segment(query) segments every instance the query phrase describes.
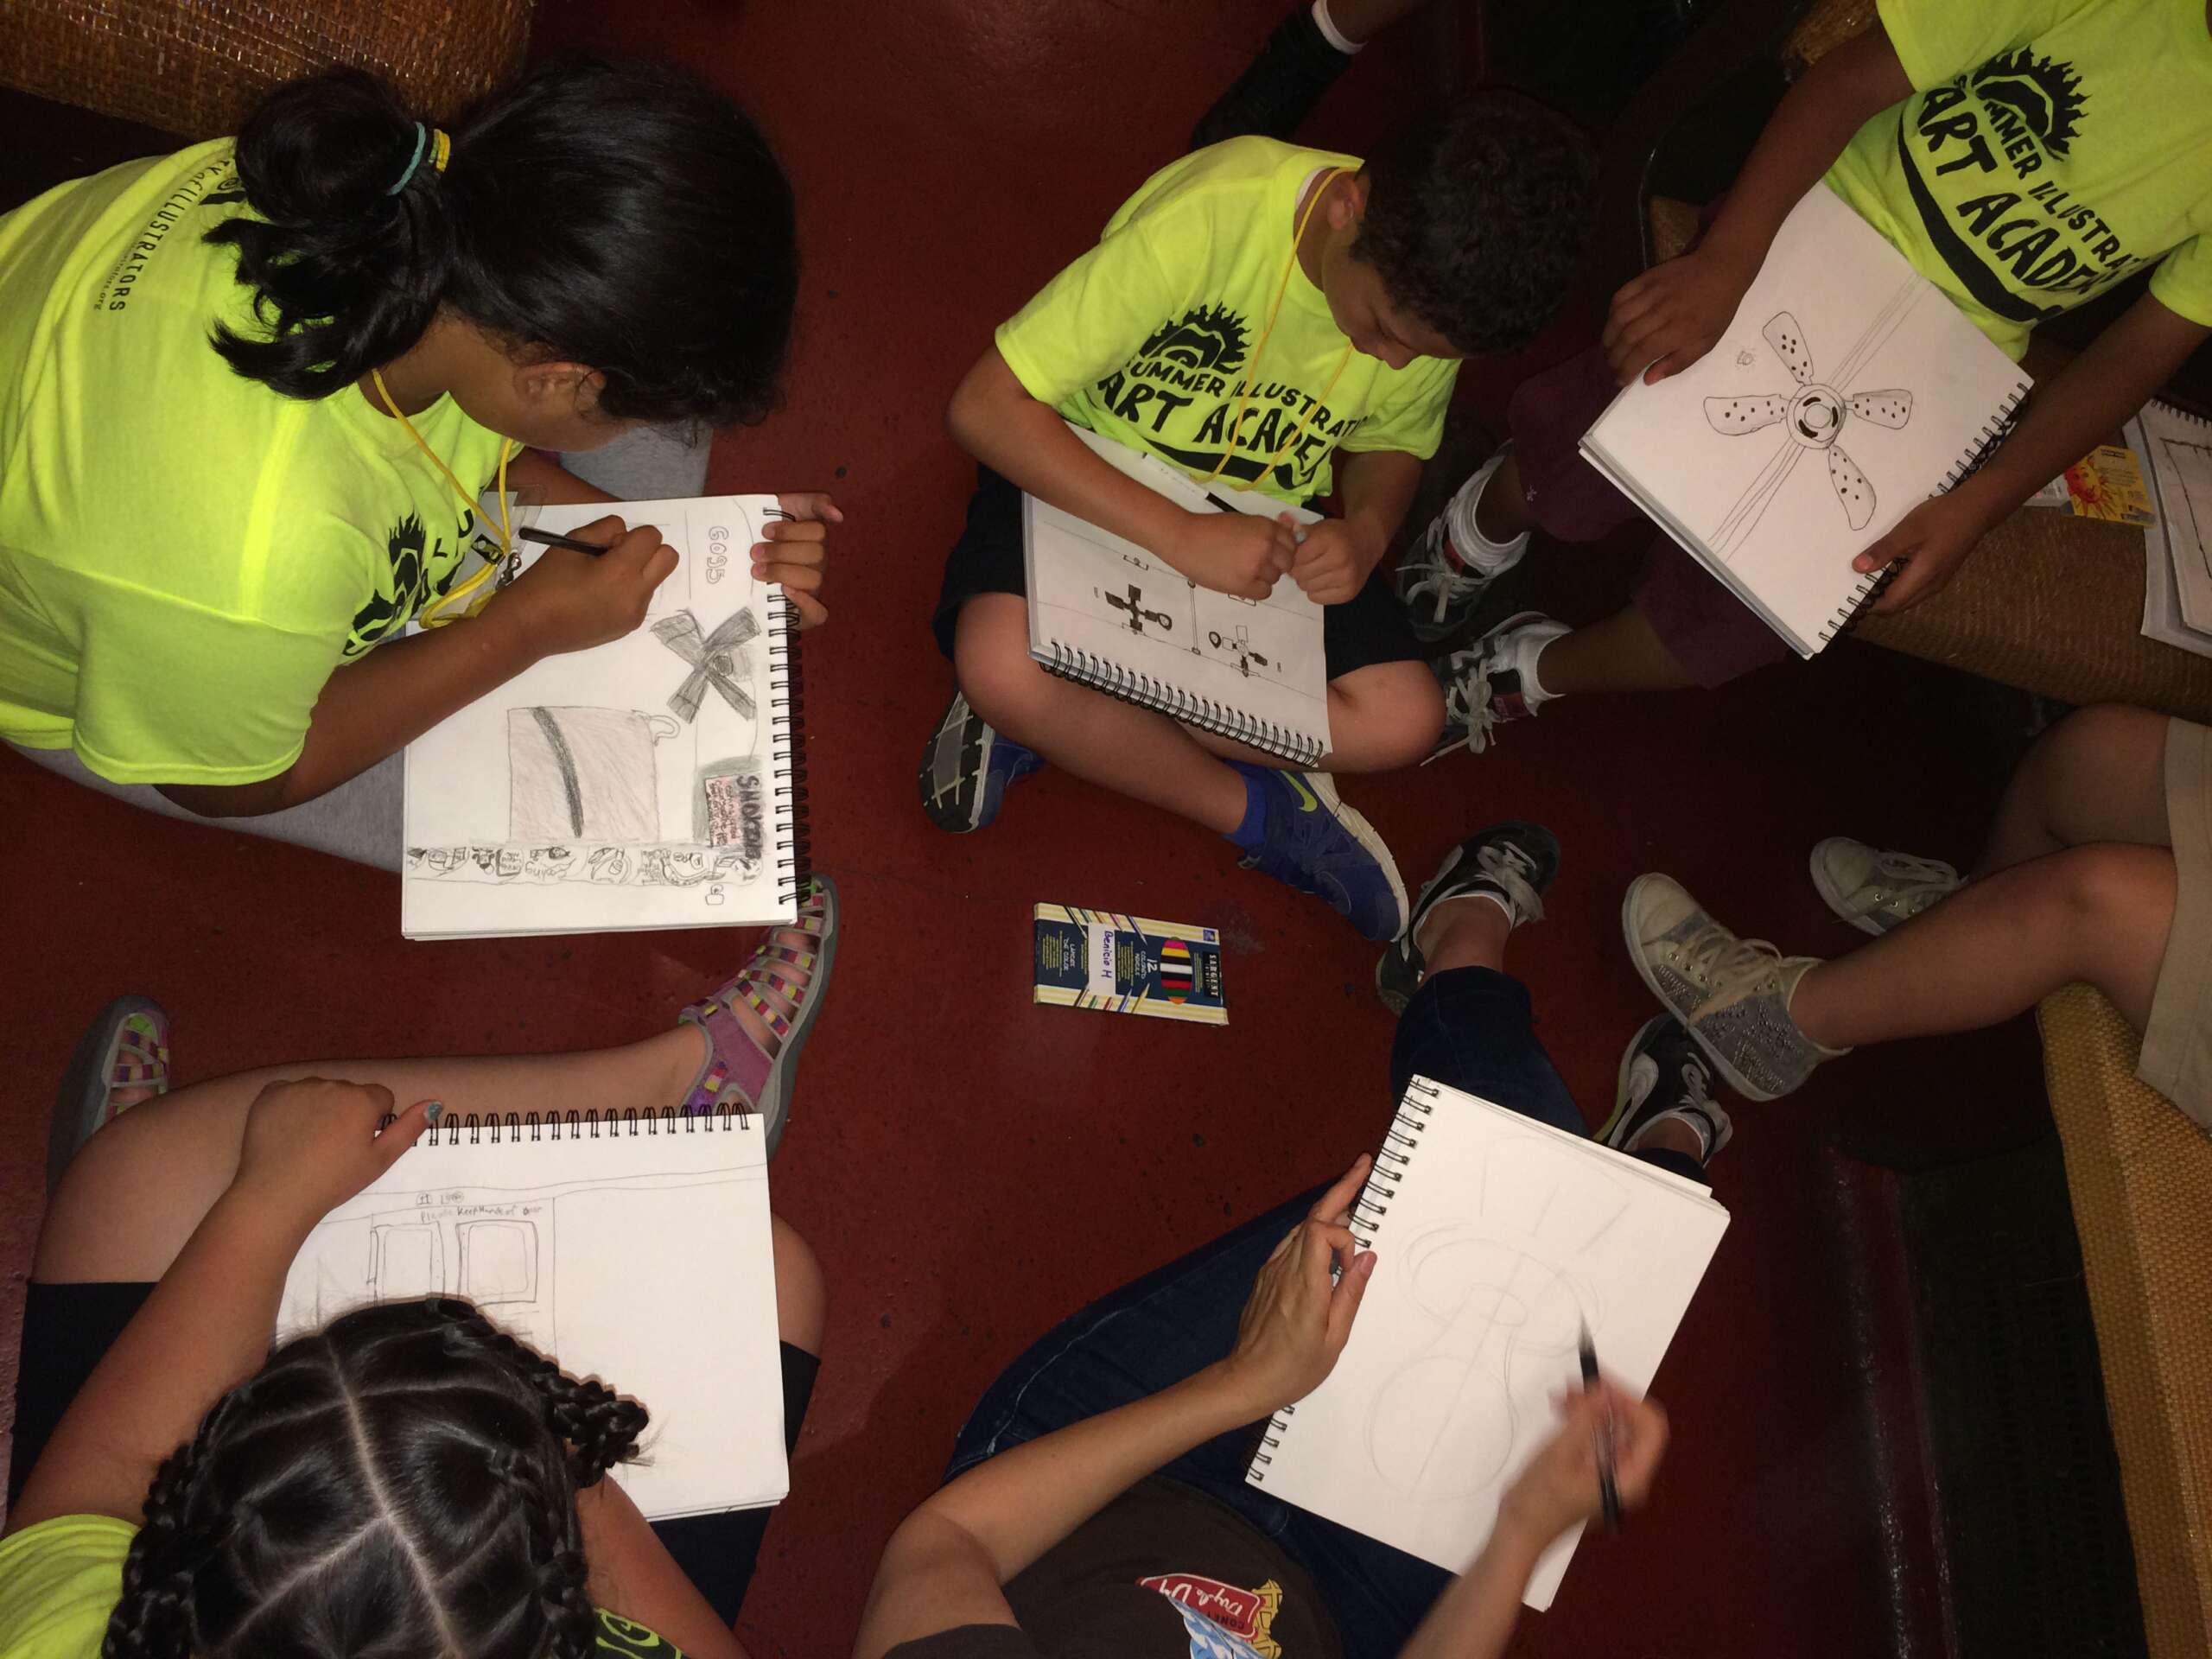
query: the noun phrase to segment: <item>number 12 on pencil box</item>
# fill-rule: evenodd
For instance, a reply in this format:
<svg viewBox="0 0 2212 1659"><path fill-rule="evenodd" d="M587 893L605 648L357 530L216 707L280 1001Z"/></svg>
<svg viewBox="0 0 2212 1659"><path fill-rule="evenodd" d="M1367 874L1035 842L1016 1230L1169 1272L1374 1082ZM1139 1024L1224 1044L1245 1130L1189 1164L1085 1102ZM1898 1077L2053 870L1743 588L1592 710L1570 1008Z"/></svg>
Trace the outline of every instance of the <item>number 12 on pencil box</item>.
<svg viewBox="0 0 2212 1659"><path fill-rule="evenodd" d="M1227 1024L1219 938L1217 930L1060 905L1034 906L1034 1002L1134 1014L1213 1025Z"/></svg>

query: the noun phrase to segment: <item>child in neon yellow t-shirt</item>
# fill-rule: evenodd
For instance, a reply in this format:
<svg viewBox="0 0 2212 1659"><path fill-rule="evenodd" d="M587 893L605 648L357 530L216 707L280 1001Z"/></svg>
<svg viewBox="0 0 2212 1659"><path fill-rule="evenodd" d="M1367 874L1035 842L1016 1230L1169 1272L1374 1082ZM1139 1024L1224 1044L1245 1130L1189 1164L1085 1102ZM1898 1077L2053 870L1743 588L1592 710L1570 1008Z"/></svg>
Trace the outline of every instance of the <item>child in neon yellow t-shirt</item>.
<svg viewBox="0 0 2212 1659"><path fill-rule="evenodd" d="M1494 92L1464 100L1446 117L1414 124L1370 161L1247 137L1198 151L1155 175L1110 219L1101 239L1007 321L953 397L952 431L982 465L966 534L949 561L935 628L959 686L925 754L921 793L933 822L964 832L990 821L1007 783L1046 759L1092 782L1202 823L1231 839L1253 866L1328 901L1370 938L1391 938L1404 924L1405 894L1388 849L1362 817L1338 802L1330 773L1389 769L1426 754L1441 722L1440 693L1376 570L1436 446L1460 358L1522 348L1555 310L1580 259L1590 162L1586 143L1564 121L1527 99ZM1293 772L1267 755L1047 673L1029 658L1019 508L1023 491L1138 543L1195 584L1252 600L1288 580L1325 608L1330 752L1320 772ZM1216 477L1295 505L1337 491L1342 510L1296 537L1281 522L1251 515L1191 513L1125 476L1066 430L1068 422L1152 454L1204 481Z"/></svg>
<svg viewBox="0 0 2212 1659"><path fill-rule="evenodd" d="M413 119L392 90L359 71L340 70L277 88L231 139L74 181L0 218L0 736L119 786L156 786L175 804L222 817L279 812L331 791L537 658L627 633L676 557L650 529L602 524L605 557L551 551L464 625L398 641L404 626L452 593L471 552L499 550L474 503L498 479L552 500L607 499L535 452L591 450L648 423L718 425L758 418L769 407L787 346L796 280L792 199L782 171L753 124L722 95L673 71L642 64L571 60L537 67L442 131ZM813 620L826 505L817 499L754 556Z"/></svg>

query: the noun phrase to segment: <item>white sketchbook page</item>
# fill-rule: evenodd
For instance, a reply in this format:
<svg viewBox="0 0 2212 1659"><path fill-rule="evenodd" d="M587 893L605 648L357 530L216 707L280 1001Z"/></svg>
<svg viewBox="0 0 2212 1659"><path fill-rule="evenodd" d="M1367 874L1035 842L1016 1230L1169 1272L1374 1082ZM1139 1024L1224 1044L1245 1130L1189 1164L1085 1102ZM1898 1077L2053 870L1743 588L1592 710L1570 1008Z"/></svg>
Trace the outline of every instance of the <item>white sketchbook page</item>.
<svg viewBox="0 0 2212 1659"><path fill-rule="evenodd" d="M1502 1493L1554 1429L1554 1393L1580 1384L1578 1332L1586 1319L1604 1369L1637 1395L1648 1386L1727 1224L1726 1212L1692 1183L1659 1179L1652 1167L1472 1096L1424 1082L1439 1097L1375 1236L1378 1260L1347 1347L1323 1386L1294 1408L1255 1483L1269 1493L1458 1573L1488 1540ZM1538 1609L1551 1604L1580 1529L1545 1552L1523 1599Z"/></svg>
<svg viewBox="0 0 2212 1659"><path fill-rule="evenodd" d="M644 627L604 646L544 659L408 747L402 930L410 938L721 925L792 919L776 875L791 830L771 767L769 651L779 637L766 586L750 578L750 551L776 502L766 495L541 508L535 522L547 531L570 531L615 510L633 524L652 523L680 555L677 569L654 594ZM535 543L522 543L524 569L543 554ZM566 794L572 770L578 797Z"/></svg>
<svg viewBox="0 0 2212 1659"><path fill-rule="evenodd" d="M1322 609L1286 576L1266 601L1249 601L1198 586L1140 547L1033 497L1024 497L1032 655L1048 661L1055 642L1328 746L1327 679L1323 654ZM1200 487L1173 468L1076 427L1071 429L1096 452L1133 478L1193 511L1217 511ZM1304 523L1319 517L1249 492L1215 486L1211 493L1240 511L1273 515L1291 510Z"/></svg>
<svg viewBox="0 0 2212 1659"><path fill-rule="evenodd" d="M2190 630L2212 632L2212 426L2154 401L2145 406L2139 418L2144 447L2141 450L2164 540L2182 619Z"/></svg>
<svg viewBox="0 0 2212 1659"><path fill-rule="evenodd" d="M2140 632L2145 637L2201 656L2212 656L2212 633L2198 633L2188 626L2182 611L2172 528L2163 510L2150 436L2144 417L2140 414L2124 428L2123 442L2142 460L2152 505L2158 516L2158 523L2144 530L2145 567L2145 603Z"/></svg>
<svg viewBox="0 0 2212 1659"><path fill-rule="evenodd" d="M1749 601L1802 655L1812 655L1867 581L1849 562L1941 486L1964 458L1978 449L2028 378L1856 213L1821 184L1793 208L1726 334L1696 365L1653 386L1626 387L1583 439L1584 452L1679 542Z"/></svg>
<svg viewBox="0 0 2212 1659"><path fill-rule="evenodd" d="M616 1469L615 1478L650 1519L760 1505L787 1493L765 1136L756 1124L698 1133L610 1134L574 1141L514 1141L417 1144L371 1188L331 1213L310 1235L289 1274L276 1324L279 1338L312 1329L363 1303L449 1294L473 1300L497 1324L578 1376L595 1376L645 1404L652 1416L639 1464Z"/></svg>

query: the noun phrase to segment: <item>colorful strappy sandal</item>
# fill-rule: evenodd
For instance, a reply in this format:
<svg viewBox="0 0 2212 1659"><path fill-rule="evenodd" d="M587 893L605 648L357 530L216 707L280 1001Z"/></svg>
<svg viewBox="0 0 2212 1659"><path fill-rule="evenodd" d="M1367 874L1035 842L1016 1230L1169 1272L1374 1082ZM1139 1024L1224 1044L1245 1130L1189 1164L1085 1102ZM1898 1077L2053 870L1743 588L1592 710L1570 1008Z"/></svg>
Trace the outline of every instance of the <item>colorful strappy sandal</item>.
<svg viewBox="0 0 2212 1659"><path fill-rule="evenodd" d="M149 1089L156 1096L168 1090L168 1018L157 1003L144 996L127 995L113 1000L90 1024L78 1043L64 1074L49 1134L47 1185L50 1195L68 1163L97 1131L128 1106L116 1107L112 1096L124 1090Z"/></svg>
<svg viewBox="0 0 2212 1659"><path fill-rule="evenodd" d="M687 1113L713 1110L728 1104L747 1103L764 1120L768 1153L772 1158L788 1116L791 1076L828 988L836 954L840 915L837 889L829 877L816 874L799 905L797 922L778 925L728 986L682 1012L680 1020L704 1027L711 1052L682 1108ZM765 1052L733 1012L741 1006L748 1009L777 1040L774 1055ZM812 949L803 950L779 942L775 934L785 930L806 934Z"/></svg>

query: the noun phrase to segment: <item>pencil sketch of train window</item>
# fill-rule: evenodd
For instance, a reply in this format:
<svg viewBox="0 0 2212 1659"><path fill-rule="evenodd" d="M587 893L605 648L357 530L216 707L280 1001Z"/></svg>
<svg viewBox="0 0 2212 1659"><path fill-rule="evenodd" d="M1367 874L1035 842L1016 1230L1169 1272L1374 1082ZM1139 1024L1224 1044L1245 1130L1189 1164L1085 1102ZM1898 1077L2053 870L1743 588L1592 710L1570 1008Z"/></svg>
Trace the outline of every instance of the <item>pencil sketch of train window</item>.
<svg viewBox="0 0 2212 1659"><path fill-rule="evenodd" d="M675 736L680 729L672 718L632 710L599 708L526 707L510 709L507 715L510 782L509 838L518 842L541 838L621 842L652 841L660 838L656 744Z"/></svg>
<svg viewBox="0 0 2212 1659"><path fill-rule="evenodd" d="M1370 1407L1365 1440L1376 1475L1395 1490L1425 1500L1468 1498L1491 1489L1516 1459L1522 1433L1544 1433L1549 1419L1520 1403L1542 1397L1575 1347L1582 1323L1602 1324L1593 1290L1576 1264L1599 1245L1630 1204L1617 1180L1569 1148L1530 1137L1501 1144L1486 1159L1477 1217L1391 1241L1380 1268L1399 1275L1408 1301L1427 1321L1427 1340L1376 1390Z"/></svg>
<svg viewBox="0 0 2212 1659"><path fill-rule="evenodd" d="M435 1226L410 1223L379 1224L373 1227L370 1291L375 1300L399 1300L435 1294L443 1288L443 1262L441 1236Z"/></svg>
<svg viewBox="0 0 2212 1659"><path fill-rule="evenodd" d="M1707 539L1717 554L1732 553L1749 537L1801 459L1815 454L1823 456L1835 498L1853 531L1863 530L1878 510L1875 486L1840 442L1854 420L1897 430L1910 422L1914 393L1901 387L1853 391L1852 382L1893 335L1923 296L1928 285L1916 276L1901 285L1826 379L1820 377L1801 327L1789 311L1777 312L1761 331L1796 384L1794 391L1704 398L1705 418L1713 430L1726 437L1747 436L1780 426L1780 440Z"/></svg>
<svg viewBox="0 0 2212 1659"><path fill-rule="evenodd" d="M697 620L688 609L653 623L652 632L690 668L669 701L668 707L687 724L695 721L710 688L741 717L753 719L756 706L744 683L751 680L751 664L744 646L761 632L750 606L739 607L712 631L703 635Z"/></svg>
<svg viewBox="0 0 2212 1659"><path fill-rule="evenodd" d="M468 1221L456 1224L460 1252L460 1294L480 1305L536 1300L538 1263L537 1231L533 1222L518 1219Z"/></svg>

